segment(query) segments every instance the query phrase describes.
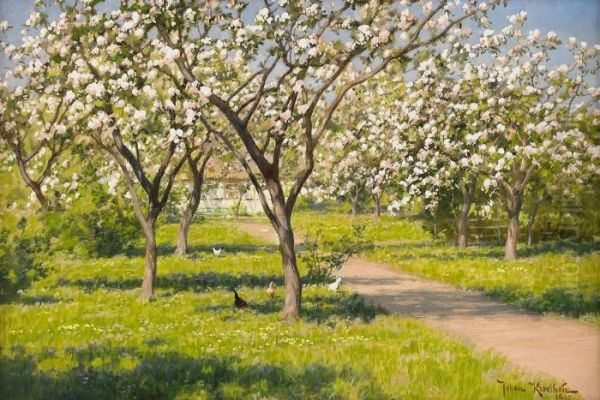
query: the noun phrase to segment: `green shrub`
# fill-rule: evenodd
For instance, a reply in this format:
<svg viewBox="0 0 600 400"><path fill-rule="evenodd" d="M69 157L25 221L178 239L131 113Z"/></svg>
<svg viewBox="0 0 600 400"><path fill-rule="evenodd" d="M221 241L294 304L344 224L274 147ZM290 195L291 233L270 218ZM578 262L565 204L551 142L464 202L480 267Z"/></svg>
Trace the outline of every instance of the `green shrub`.
<svg viewBox="0 0 600 400"><path fill-rule="evenodd" d="M314 239L307 237L304 243L306 247L307 253L301 257L307 268L307 277L310 282L315 283L322 283L330 281L335 270L339 270L349 257L366 249L372 246L372 243L365 238L366 225L360 224L352 224L352 235L343 235L333 243L324 243L325 247L333 250L328 253L323 253L318 247L322 237L321 229L317 229Z"/></svg>
<svg viewBox="0 0 600 400"><path fill-rule="evenodd" d="M78 256L89 257L105 257L122 253L134 247L140 236L140 230L136 220L117 209L105 209L76 213L53 213L46 216L46 234L52 243L52 249L56 251L64 251Z"/></svg>
<svg viewBox="0 0 600 400"><path fill-rule="evenodd" d="M48 239L43 236L39 235L31 237L24 237L24 229L27 221L23 219L19 224L19 229L15 233L6 228L0 229L0 301L3 302L13 297L18 291L26 288L34 280L45 275L45 271L41 262L42 256L47 252L49 245Z"/></svg>

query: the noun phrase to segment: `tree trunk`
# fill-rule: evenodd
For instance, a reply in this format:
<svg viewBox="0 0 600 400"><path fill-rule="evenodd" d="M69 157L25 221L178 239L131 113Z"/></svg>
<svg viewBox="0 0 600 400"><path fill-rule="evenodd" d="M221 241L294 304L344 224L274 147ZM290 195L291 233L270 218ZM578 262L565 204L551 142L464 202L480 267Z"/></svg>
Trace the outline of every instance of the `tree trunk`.
<svg viewBox="0 0 600 400"><path fill-rule="evenodd" d="M269 184L269 189L273 206L272 209L273 220L271 222L278 236L282 261L285 294L282 314L283 318L300 319L302 288L296 259L294 235L291 223L291 210L287 210L281 186L278 183L270 181Z"/></svg>
<svg viewBox="0 0 600 400"><path fill-rule="evenodd" d="M533 244L533 228L538 209L540 205L543 200L543 198L536 200L534 205L529 216L527 227L528 239L527 246L532 246Z"/></svg>
<svg viewBox="0 0 600 400"><path fill-rule="evenodd" d="M240 214L240 210L242 199L243 201L243 196L245 192L242 190L240 190L238 194L238 197L235 210L234 215L236 219L239 218Z"/></svg>
<svg viewBox="0 0 600 400"><path fill-rule="evenodd" d="M199 159L188 158L188 162L193 175L193 186L191 195L187 206L182 216L179 228L177 244L175 252L175 255L181 256L187 253L188 243L189 229L191 225L193 217L198 209L200 203L205 169L211 154L210 152L204 159L201 164L200 169L197 168L197 163Z"/></svg>
<svg viewBox="0 0 600 400"><path fill-rule="evenodd" d="M300 319L302 289L299 272L298 270L294 245L294 238L291 226L288 226L288 228L280 227L277 231L280 243L280 251L282 258L283 270L284 276L285 296L282 314L284 318Z"/></svg>
<svg viewBox="0 0 600 400"><path fill-rule="evenodd" d="M358 212L358 206L359 192L357 188L356 188L354 192L350 197L351 206L352 216L355 217L357 216Z"/></svg>
<svg viewBox="0 0 600 400"><path fill-rule="evenodd" d="M463 199L458 220L457 228L458 234L458 238L457 243L459 247L464 248L468 246L469 231L468 230L468 219L471 206L472 202L470 195L464 191L463 194Z"/></svg>
<svg viewBox="0 0 600 400"><path fill-rule="evenodd" d="M374 214L376 218L379 218L381 215L380 201L381 201L380 195L377 193L373 195L374 209Z"/></svg>
<svg viewBox="0 0 600 400"><path fill-rule="evenodd" d="M517 257L517 247L519 231L519 219L522 203L522 193L517 193L511 196L511 205L508 209L508 224L507 237L505 247L505 260L515 260Z"/></svg>
<svg viewBox="0 0 600 400"><path fill-rule="evenodd" d="M148 220L143 228L145 236L145 265L144 276L141 289L141 298L145 300L151 300L154 296L154 286L156 278L157 268L157 253L155 235L155 220Z"/></svg>
<svg viewBox="0 0 600 400"><path fill-rule="evenodd" d="M186 254L188 246L188 241L189 229L194 215L198 208L200 202L202 182L199 185L195 183L188 205L182 216L179 227L177 246L175 251L175 255L181 256Z"/></svg>
<svg viewBox="0 0 600 400"><path fill-rule="evenodd" d="M458 239L457 242L458 246L465 249L468 245L469 238L468 221L470 210L472 206L474 194L475 196L476 179L472 179L468 184L462 184L460 188L461 189L462 201L460 212L457 222Z"/></svg>
<svg viewBox="0 0 600 400"><path fill-rule="evenodd" d="M179 227L177 244L175 252L175 255L179 256L183 256L187 253L188 245L188 240L189 230L194 214L197 209L199 202L194 206L190 202L186 208L182 216Z"/></svg>

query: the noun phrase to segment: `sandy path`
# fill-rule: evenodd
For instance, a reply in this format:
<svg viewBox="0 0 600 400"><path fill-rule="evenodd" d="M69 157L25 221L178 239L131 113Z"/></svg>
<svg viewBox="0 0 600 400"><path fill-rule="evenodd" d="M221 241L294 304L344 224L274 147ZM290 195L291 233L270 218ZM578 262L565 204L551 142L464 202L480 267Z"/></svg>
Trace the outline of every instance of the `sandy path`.
<svg viewBox="0 0 600 400"><path fill-rule="evenodd" d="M361 259L351 259L340 271L343 281L371 301L399 314L418 318L434 327L454 334L482 350L492 349L505 357L511 362L532 372L548 374L567 383L569 388L577 390L587 399L600 400L600 329L585 325L577 321L565 318L555 319L525 312L508 305L485 298L480 293L461 290L452 285L420 278L393 270L384 265ZM277 238L270 226L258 223L239 223L239 229L267 241L277 242Z"/></svg>

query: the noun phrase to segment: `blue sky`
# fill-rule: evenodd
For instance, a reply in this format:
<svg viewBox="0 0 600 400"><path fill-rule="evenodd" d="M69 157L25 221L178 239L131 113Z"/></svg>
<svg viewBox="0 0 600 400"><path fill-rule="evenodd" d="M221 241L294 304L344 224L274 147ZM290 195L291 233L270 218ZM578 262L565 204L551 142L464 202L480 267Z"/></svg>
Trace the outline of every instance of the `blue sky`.
<svg viewBox="0 0 600 400"><path fill-rule="evenodd" d="M508 23L506 17L521 10L527 11L529 16L528 28L537 28L544 32L553 30L562 38L566 40L569 36L574 36L591 44L600 43L600 1L596 0L509 0L507 7L501 7L494 11L490 16L495 29L499 29ZM31 11L34 0L0 0L0 20L6 20L15 27L22 25ZM19 28L9 33L1 35L1 39L13 43L19 41ZM5 66L6 60L3 54L0 54L0 66ZM253 0L258 2L262 4L262 0ZM557 62L561 63L560 58Z"/></svg>

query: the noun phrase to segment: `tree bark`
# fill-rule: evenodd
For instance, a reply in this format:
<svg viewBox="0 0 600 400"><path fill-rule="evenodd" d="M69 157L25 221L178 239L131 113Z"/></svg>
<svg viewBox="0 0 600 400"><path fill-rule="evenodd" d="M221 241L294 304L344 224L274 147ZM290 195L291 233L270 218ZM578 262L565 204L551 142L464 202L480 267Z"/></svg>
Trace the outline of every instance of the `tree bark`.
<svg viewBox="0 0 600 400"><path fill-rule="evenodd" d="M293 231L291 224L291 216L286 212L284 203L278 204L273 204L273 214L275 218L274 227L278 236L280 247L280 252L282 259L282 263L284 279L284 288L285 294L282 315L285 318L299 319L301 306L302 289L295 251L295 243Z"/></svg>
<svg viewBox="0 0 600 400"><path fill-rule="evenodd" d="M243 189L240 189L238 193L238 196L235 210L234 215L236 219L239 218L240 214L240 210L242 199L243 201L243 196L245 192Z"/></svg>
<svg viewBox="0 0 600 400"><path fill-rule="evenodd" d="M145 300L151 300L154 296L154 286L156 278L157 268L157 255L155 235L155 220L150 219L144 223L143 229L145 237L145 265L144 276L141 289L141 298Z"/></svg>
<svg viewBox="0 0 600 400"><path fill-rule="evenodd" d="M199 193L196 201L194 198L194 193L187 207L182 216L179 227L177 244L175 252L175 255L179 256L183 256L187 253L188 245L189 227L190 228L193 217L199 205L200 196Z"/></svg>
<svg viewBox="0 0 600 400"><path fill-rule="evenodd" d="M519 218L522 204L523 192L517 192L511 196L510 206L508 208L508 222L507 237L505 245L505 253L504 258L507 260L515 260L517 257L517 248L519 232Z"/></svg>
<svg viewBox="0 0 600 400"><path fill-rule="evenodd" d="M351 209L352 215L355 218L358 213L358 191L355 192L357 193L352 194L350 198L351 205Z"/></svg>
<svg viewBox="0 0 600 400"><path fill-rule="evenodd" d="M381 216L381 209L380 204L381 198L379 194L377 193L376 192L373 196L374 208L374 215L377 219L378 218Z"/></svg>
<svg viewBox="0 0 600 400"><path fill-rule="evenodd" d="M462 202L459 216L457 222L457 226L458 238L457 243L460 248L466 248L468 245L469 239L468 220L471 207L472 207L473 197L475 189L475 180L472 180L468 185L464 184L461 186Z"/></svg>
<svg viewBox="0 0 600 400"><path fill-rule="evenodd" d="M20 175L27 186L34 192L35 196L43 210L49 210L49 202L45 195L43 194L40 183L32 179L27 172L25 165L20 156L17 159L17 163Z"/></svg>
<svg viewBox="0 0 600 400"><path fill-rule="evenodd" d="M281 185L275 180L268 180L268 187L270 194L272 205L271 222L278 236L282 261L284 284L284 303L282 311L282 317L289 319L299 319L300 317L302 290L299 271L297 265L294 236L291 221L291 214L293 209L287 209Z"/></svg>
<svg viewBox="0 0 600 400"><path fill-rule="evenodd" d="M355 217L357 216L358 210L357 203L353 200L351 203L351 208L352 216Z"/></svg>
<svg viewBox="0 0 600 400"><path fill-rule="evenodd" d="M460 248L466 248L468 245L469 232L468 229L468 221L469 213L471 206L471 202L469 201L467 202L463 201L461 208L460 214L458 220L458 224L457 228L458 232L458 238L457 243Z"/></svg>
<svg viewBox="0 0 600 400"><path fill-rule="evenodd" d="M536 199L533 207L530 213L527 226L528 239L527 246L532 246L533 244L533 228L535 220L539 207L543 201L544 200L543 196L542 198Z"/></svg>
<svg viewBox="0 0 600 400"><path fill-rule="evenodd" d="M286 318L300 319L302 289L299 272L298 270L294 245L294 237L292 228L289 225L288 228L280 227L277 231L280 243L280 251L282 259L285 295L282 316Z"/></svg>
<svg viewBox="0 0 600 400"><path fill-rule="evenodd" d="M192 159L190 155L188 161L193 177L193 185L192 192L185 211L184 212L181 219L178 233L177 246L176 245L175 255L180 256L187 254L188 245L189 229L191 225L193 217L198 209L200 203L204 177L204 172L211 155L210 151L203 160L199 169L197 164L201 156Z"/></svg>

